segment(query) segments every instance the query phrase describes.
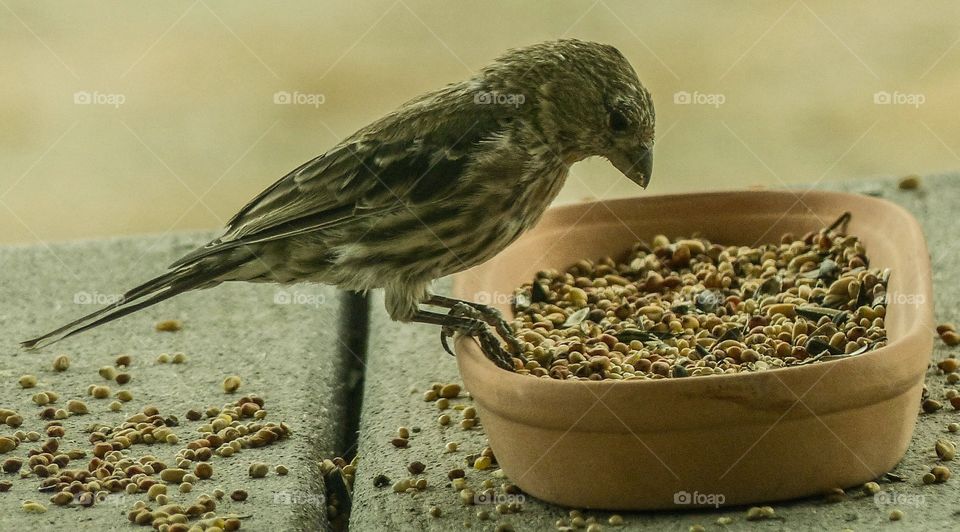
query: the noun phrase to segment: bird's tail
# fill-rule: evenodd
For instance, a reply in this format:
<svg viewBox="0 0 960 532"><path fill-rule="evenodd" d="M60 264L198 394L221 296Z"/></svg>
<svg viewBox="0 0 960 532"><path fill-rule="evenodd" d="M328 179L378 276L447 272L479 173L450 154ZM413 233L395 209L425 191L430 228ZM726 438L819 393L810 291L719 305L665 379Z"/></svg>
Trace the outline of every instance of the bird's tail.
<svg viewBox="0 0 960 532"><path fill-rule="evenodd" d="M207 260L184 265L144 283L128 291L116 302L37 338L21 342L22 348L33 349L45 347L63 339L114 320L152 305L189 290L215 285L221 282L218 277L235 268L245 260L233 261Z"/></svg>

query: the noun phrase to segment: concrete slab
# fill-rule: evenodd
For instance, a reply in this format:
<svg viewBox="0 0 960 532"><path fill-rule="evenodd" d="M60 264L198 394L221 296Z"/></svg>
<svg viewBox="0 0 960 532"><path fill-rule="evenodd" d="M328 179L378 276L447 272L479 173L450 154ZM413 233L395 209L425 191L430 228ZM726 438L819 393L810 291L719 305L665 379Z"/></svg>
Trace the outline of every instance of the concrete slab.
<svg viewBox="0 0 960 532"><path fill-rule="evenodd" d="M201 435L197 430L203 421L187 421L185 412L231 402L248 393L265 398L266 422L285 422L293 430L292 436L266 447L245 449L230 458L213 457L214 477L198 482L190 494L178 494L175 486L170 486L171 502L192 501L198 494L245 489L250 497L242 503L225 498L217 507L217 514L235 513L242 516L243 529L316 530L327 527L324 487L316 465L317 458L330 456L342 448L351 355L337 333L343 302L332 288L300 286L281 290L269 285L224 285L211 290L181 296L35 353L21 351L16 342L46 331L91 310L152 275L160 273L171 261L210 237L206 233L81 242L45 246L0 248L0 406L18 411L25 420L20 430L43 432L45 423L37 415L42 409L31 402L33 393L52 389L60 395L56 406L62 408L68 399L83 399L91 413L63 420L66 432L59 449L91 449L83 428L92 423L117 424L147 405L156 405L162 415L177 415L179 444L132 445L128 453L135 458L150 453L170 465L176 450ZM0 494L0 530L61 530L78 527L91 530L131 530L126 511L145 495L115 495L89 509L56 507L48 501L50 494L37 493L39 478L0 473L0 480L12 481L10 492ZM132 355L131 382L123 387L98 376L100 366L112 366L117 354ZM112 399L95 399L86 395L89 384L109 384L112 390L129 389L134 398L115 413L107 408ZM266 478L250 479L246 470L253 461L289 467L289 475L280 477L272 470ZM159 364L155 360L160 352L184 352L189 359L183 364ZM48 512L35 515L21 512L21 500L35 499L47 505ZM236 374L244 381L236 394L226 394L220 386L225 376ZM182 320L180 332L155 332L153 323L163 319ZM70 356L71 367L62 373L53 372L50 361L60 352ZM21 374L33 374L40 380L36 389L22 390L16 383ZM26 443L0 458L23 457L40 443ZM0 425L0 435L13 435L13 428ZM84 467L88 459L74 461L67 467Z"/></svg>
<svg viewBox="0 0 960 532"><path fill-rule="evenodd" d="M482 427L465 431L455 425L460 413L452 412L453 424L441 428L435 403L424 402L421 395L434 382L459 382L455 361L441 351L436 327L390 323L378 297L371 302L370 338L359 445L360 462L355 485L351 526L357 530L451 530L465 528L490 530L507 523L517 530L551 530L558 519L569 518L568 510L527 497L521 512L499 516L491 505L464 506L450 485L446 472L455 468L465 468L469 486L478 491L484 479L502 483L492 472L473 471L466 467L465 456L478 452L486 445ZM924 486L919 479L936 461L932 446L937 438L960 439L946 431L947 422L960 422L960 414L948 406L936 414L922 415L909 451L894 472L904 476L907 482L884 484L884 494L876 499L853 490L851 500L830 504L820 498L775 504L776 519L746 522L746 508L721 508L715 511L624 513L625 530L666 530L685 531L698 524L712 530L872 530L882 528L913 530L946 530L960 527L956 503L960 498L960 485L956 479L937 485ZM934 266L937 320L960 321L960 264L956 260L956 238L960 225L955 213L960 201L960 175L926 177L920 190L898 191L895 179L833 184L822 188L842 189L879 195L905 206L919 218L926 232ZM373 479L382 474L395 481L412 476L405 466L414 459L425 463L429 488L417 493L394 493L390 486L375 487ZM399 425L421 430L412 434L408 448L396 448L390 443ZM945 379L933 369L927 374L931 397L943 399ZM584 512L586 518L594 517L604 529L615 529L607 524L610 512ZM957 352L937 342L934 361ZM902 521L892 523L887 516L894 507L906 513ZM444 453L444 443L451 441L459 442L459 452ZM431 517L428 512L433 505L440 509L441 517ZM487 511L494 519L479 520L477 511ZM733 520L724 527L715 523L723 516ZM449 287L448 281L439 284L441 294ZM453 402L469 405L469 398ZM585 478L584 489L589 489L589 480Z"/></svg>

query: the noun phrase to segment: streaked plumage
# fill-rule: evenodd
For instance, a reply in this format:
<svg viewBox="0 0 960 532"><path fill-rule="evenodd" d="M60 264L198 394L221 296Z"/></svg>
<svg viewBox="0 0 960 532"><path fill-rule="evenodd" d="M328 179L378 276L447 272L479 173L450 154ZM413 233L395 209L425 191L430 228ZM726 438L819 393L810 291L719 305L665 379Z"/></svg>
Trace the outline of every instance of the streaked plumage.
<svg viewBox="0 0 960 532"><path fill-rule="evenodd" d="M473 77L415 98L277 181L233 216L222 236L173 263L170 272L128 292L121 301L23 345L37 348L188 290L209 287L227 281L292 283L306 281L326 283L353 290L385 289L387 311L395 320L415 321L432 279L458 272L489 259L537 222L563 185L571 164L589 156L605 156L631 179L645 186L650 174L654 128L654 105L625 58L612 46L574 40L561 40L510 51Z"/></svg>

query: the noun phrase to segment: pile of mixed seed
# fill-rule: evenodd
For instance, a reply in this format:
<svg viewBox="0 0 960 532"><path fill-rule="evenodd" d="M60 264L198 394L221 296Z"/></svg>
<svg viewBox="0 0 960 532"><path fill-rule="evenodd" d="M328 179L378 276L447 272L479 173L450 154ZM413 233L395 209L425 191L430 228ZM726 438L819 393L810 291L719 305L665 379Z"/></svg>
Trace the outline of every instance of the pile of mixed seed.
<svg viewBox="0 0 960 532"><path fill-rule="evenodd" d="M857 237L843 234L849 215L845 214L827 228L798 237L785 233L778 243L753 246L726 246L695 237L672 240L657 234L650 243L638 241L623 262L607 257L595 262L583 259L564 271L548 270L538 272L532 282L516 290L514 301L514 327L526 358L513 357L517 373L557 379L620 380L673 378L761 371L854 356L885 345L886 286L891 271L871 267L863 245Z"/></svg>

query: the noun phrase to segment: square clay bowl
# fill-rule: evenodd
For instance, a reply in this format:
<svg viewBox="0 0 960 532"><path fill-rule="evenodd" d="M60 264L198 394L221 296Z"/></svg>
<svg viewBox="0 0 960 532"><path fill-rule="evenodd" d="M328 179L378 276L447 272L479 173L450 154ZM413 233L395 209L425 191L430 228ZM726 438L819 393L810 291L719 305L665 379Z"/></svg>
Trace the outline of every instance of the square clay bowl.
<svg viewBox="0 0 960 532"><path fill-rule="evenodd" d="M748 191L643 197L566 206L550 210L540 224L491 261L458 275L454 285L457 298L491 301L509 316L511 294L543 268L565 269L581 258L622 257L634 242L661 233L673 238L698 233L718 244L741 245L778 241L783 233L801 234L821 229L847 211L853 213L847 232L862 238L873 267L891 267L886 323L888 346L846 359L761 372L676 379L624 381L557 380L519 375L499 369L483 355L474 339L460 336L456 345L460 372L479 409L480 418L500 466L511 480L527 493L550 502L572 507L610 509L671 509L755 503L814 495L871 481L893 468L905 453L918 416L921 391L933 343L931 276L928 254L920 226L907 211L887 201L864 196L827 192L807 192L801 200L791 191Z"/></svg>

